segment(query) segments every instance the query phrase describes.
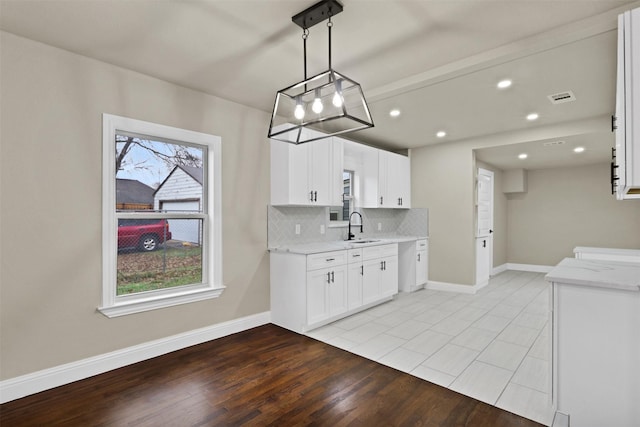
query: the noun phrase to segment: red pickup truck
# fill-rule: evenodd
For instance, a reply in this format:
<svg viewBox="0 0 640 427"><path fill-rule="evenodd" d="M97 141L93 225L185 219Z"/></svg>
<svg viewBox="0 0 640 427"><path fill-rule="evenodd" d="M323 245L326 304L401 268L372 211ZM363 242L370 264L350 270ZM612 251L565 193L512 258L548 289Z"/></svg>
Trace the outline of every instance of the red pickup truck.
<svg viewBox="0 0 640 427"><path fill-rule="evenodd" d="M118 249L131 248L136 248L145 251L154 251L159 245L172 238L169 228L169 222L165 219L120 219L118 222Z"/></svg>

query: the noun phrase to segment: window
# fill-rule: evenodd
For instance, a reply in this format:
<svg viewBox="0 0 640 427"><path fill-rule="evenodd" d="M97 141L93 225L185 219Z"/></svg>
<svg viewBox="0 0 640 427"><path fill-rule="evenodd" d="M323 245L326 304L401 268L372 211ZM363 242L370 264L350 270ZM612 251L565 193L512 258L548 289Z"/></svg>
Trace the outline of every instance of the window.
<svg viewBox="0 0 640 427"><path fill-rule="evenodd" d="M329 207L329 215L330 221L335 221L343 223L349 221L350 214L354 211L355 198L354 193L354 171L343 170L343 202L342 206Z"/></svg>
<svg viewBox="0 0 640 427"><path fill-rule="evenodd" d="M117 116L103 114L103 296L100 311L109 318L216 297L222 293L221 180L221 142L219 137Z"/></svg>

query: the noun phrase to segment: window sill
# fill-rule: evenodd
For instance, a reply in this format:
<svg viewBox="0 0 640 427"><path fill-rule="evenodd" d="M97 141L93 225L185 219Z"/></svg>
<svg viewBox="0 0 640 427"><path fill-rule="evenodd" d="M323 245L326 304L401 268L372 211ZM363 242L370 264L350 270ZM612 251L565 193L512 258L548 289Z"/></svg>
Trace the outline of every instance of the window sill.
<svg viewBox="0 0 640 427"><path fill-rule="evenodd" d="M107 317L111 318L153 310L163 308L219 297L226 287L222 286L215 288L209 288L185 291L169 295L155 296L143 298L117 303L111 306L103 307L98 307L98 310Z"/></svg>

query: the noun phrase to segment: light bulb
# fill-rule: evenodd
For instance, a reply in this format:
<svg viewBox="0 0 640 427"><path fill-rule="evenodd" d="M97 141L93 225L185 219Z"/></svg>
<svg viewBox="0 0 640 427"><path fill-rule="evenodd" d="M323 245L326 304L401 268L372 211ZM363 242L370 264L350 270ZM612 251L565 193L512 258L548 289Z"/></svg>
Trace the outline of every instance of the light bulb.
<svg viewBox="0 0 640 427"><path fill-rule="evenodd" d="M342 107L343 102L342 95L342 80L336 80L335 83L335 93L332 99L332 102L335 107L338 108Z"/></svg>
<svg viewBox="0 0 640 427"><path fill-rule="evenodd" d="M342 98L339 92L336 92L333 97L332 102L334 106L338 108L342 107Z"/></svg>
<svg viewBox="0 0 640 427"><path fill-rule="evenodd" d="M297 103L297 104L294 111L294 115L296 119L301 120L304 118L305 114L304 108L303 107L301 103Z"/></svg>
<svg viewBox="0 0 640 427"><path fill-rule="evenodd" d="M317 114L320 114L323 110L323 105L321 99L318 97L316 97L313 102L312 105L312 111Z"/></svg>

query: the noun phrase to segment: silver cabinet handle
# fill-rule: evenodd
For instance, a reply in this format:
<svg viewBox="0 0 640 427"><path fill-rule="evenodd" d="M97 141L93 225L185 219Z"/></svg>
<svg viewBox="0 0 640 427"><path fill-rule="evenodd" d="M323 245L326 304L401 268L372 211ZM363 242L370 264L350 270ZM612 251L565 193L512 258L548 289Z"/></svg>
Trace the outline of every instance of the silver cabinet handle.
<svg viewBox="0 0 640 427"><path fill-rule="evenodd" d="M326 259L326 262L330 262L335 260L335 258L330 258Z"/></svg>
<svg viewBox="0 0 640 427"><path fill-rule="evenodd" d="M331 274L331 282L334 283L335 283L334 271L332 271Z"/></svg>
<svg viewBox="0 0 640 427"><path fill-rule="evenodd" d="M416 254L418 255L417 259L419 263L420 260L420 254Z"/></svg>
<svg viewBox="0 0 640 427"><path fill-rule="evenodd" d="M362 264L361 269L361 274L363 277L364 272L364 268Z"/></svg>
<svg viewBox="0 0 640 427"><path fill-rule="evenodd" d="M327 283L331 283L331 279L330 272L327 272Z"/></svg>

